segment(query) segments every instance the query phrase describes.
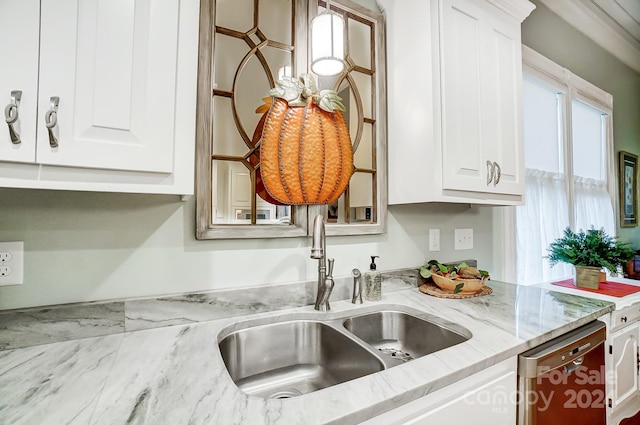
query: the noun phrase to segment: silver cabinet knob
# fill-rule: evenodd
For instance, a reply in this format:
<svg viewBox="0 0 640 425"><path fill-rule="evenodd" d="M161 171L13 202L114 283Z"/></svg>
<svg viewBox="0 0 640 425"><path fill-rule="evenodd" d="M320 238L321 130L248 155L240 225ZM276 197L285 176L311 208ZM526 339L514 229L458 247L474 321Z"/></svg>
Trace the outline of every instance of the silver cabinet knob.
<svg viewBox="0 0 640 425"><path fill-rule="evenodd" d="M57 124L57 116L59 101L59 97L55 96L50 98L50 108L45 114L45 124L48 131L50 147L54 148L58 147L58 139L56 135L54 130Z"/></svg>
<svg viewBox="0 0 640 425"><path fill-rule="evenodd" d="M22 91L17 90L11 92L11 99L9 104L5 108L4 115L5 113L5 120L8 125L11 142L14 144L20 144L21 142L20 136L15 127L19 117L19 106L21 99Z"/></svg>

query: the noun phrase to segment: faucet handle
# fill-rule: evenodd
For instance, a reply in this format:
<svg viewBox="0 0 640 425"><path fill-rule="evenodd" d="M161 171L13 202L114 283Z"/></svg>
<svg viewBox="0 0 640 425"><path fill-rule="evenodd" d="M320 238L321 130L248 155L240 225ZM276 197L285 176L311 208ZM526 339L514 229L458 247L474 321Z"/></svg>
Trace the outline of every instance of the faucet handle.
<svg viewBox="0 0 640 425"><path fill-rule="evenodd" d="M332 277L333 273L334 264L335 260L334 258L330 258L326 261L328 261L328 265L327 276Z"/></svg>
<svg viewBox="0 0 640 425"><path fill-rule="evenodd" d="M331 309L330 306L329 299L335 284L333 279L331 275L328 275L324 283L324 290L323 295L322 304L324 307L325 311L329 311Z"/></svg>

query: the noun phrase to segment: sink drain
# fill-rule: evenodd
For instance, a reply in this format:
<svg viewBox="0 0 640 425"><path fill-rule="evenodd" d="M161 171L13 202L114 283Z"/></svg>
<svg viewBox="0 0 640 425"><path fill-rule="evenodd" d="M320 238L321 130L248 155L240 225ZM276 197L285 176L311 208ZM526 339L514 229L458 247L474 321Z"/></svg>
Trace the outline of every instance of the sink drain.
<svg viewBox="0 0 640 425"><path fill-rule="evenodd" d="M395 348L379 348L379 352L380 351L393 357L403 361L403 362L407 362L413 360L414 360L414 358L411 354Z"/></svg>
<svg viewBox="0 0 640 425"><path fill-rule="evenodd" d="M272 394L267 398L272 399L286 399L291 398L302 395L303 394L299 391L295 389L291 389L287 390L279 391L277 392Z"/></svg>

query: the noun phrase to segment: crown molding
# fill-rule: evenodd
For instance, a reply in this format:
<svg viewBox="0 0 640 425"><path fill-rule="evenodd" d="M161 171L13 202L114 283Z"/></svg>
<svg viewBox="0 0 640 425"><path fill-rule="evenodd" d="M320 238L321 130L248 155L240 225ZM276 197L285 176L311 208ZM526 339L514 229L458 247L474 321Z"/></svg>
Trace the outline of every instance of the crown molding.
<svg viewBox="0 0 640 425"><path fill-rule="evenodd" d="M527 0L485 0L503 11L519 20L519 22L523 22L530 14L534 10L536 6L532 3Z"/></svg>
<svg viewBox="0 0 640 425"><path fill-rule="evenodd" d="M536 6L528 0L485 0L486 2L491 4L511 16L517 19L521 22L534 10ZM379 7L383 11L387 8L389 8L392 3L402 3L398 0L375 0Z"/></svg>
<svg viewBox="0 0 640 425"><path fill-rule="evenodd" d="M538 0L560 17L592 40L635 71L640 73L640 43L636 43L630 40L619 31L615 29L611 22L607 22L608 16L589 0ZM587 3L591 4L591 8Z"/></svg>

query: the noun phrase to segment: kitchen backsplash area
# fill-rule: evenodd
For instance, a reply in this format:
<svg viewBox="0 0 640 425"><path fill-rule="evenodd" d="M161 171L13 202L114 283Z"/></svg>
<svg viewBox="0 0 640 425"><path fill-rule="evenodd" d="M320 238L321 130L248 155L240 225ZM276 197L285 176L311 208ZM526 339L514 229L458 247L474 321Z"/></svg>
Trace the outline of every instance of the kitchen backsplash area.
<svg viewBox="0 0 640 425"><path fill-rule="evenodd" d="M0 310L82 302L162 296L225 289L251 288L312 280L317 277L317 261L310 258L311 238L199 241L195 239L195 199L183 203L176 196L10 189L0 189L0 197L11 200L0 207L0 240L24 240L24 285L0 287ZM371 254L380 256L378 269L382 271L414 267L433 257L443 262L476 257L480 266L499 280L497 267L492 264L494 239L500 235L494 224L495 209L464 204L417 204L389 207L388 232L383 235L327 237L327 257L336 259L334 277L349 277L353 268L368 270ZM454 228L474 228L474 249L454 250ZM428 235L431 228L440 229L440 251L428 252Z"/></svg>
<svg viewBox="0 0 640 425"><path fill-rule="evenodd" d="M115 334L178 325L182 325L312 305L315 299L316 281L301 282L260 287L203 292L156 298L123 300L100 303L82 303L14 310L0 312L0 351L70 340ZM382 273L382 291L386 293L417 287L420 281L416 268ZM352 294L352 278L336 278L332 301L350 299Z"/></svg>

